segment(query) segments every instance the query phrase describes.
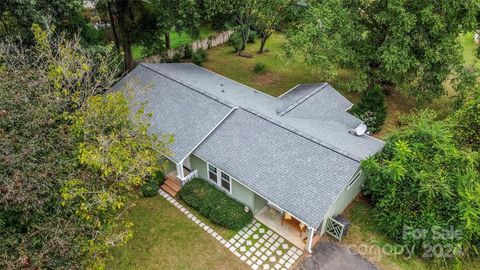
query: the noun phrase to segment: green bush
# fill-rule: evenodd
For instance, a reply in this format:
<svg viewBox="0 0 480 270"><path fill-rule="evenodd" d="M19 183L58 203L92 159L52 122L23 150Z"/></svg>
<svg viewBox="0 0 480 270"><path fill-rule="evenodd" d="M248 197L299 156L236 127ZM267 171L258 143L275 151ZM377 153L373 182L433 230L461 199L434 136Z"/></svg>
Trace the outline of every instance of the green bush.
<svg viewBox="0 0 480 270"><path fill-rule="evenodd" d="M229 43L233 48L235 53L241 50L242 44L242 39L241 34L237 31L236 31L230 36Z"/></svg>
<svg viewBox="0 0 480 270"><path fill-rule="evenodd" d="M198 51L192 54L192 62L196 64L197 65L201 66L203 63L207 58L207 52L204 50L198 50Z"/></svg>
<svg viewBox="0 0 480 270"><path fill-rule="evenodd" d="M265 73L266 71L266 65L263 63L256 63L253 69L253 72L259 74Z"/></svg>
<svg viewBox="0 0 480 270"><path fill-rule="evenodd" d="M250 30L248 36L247 42L250 43L255 43L255 41L257 37L257 32L255 31Z"/></svg>
<svg viewBox="0 0 480 270"><path fill-rule="evenodd" d="M214 223L229 229L239 230L252 221L253 215L250 210L247 214L244 210L244 205L234 200L224 193L203 179L195 178L186 184L181 190L179 194L182 199L190 206Z"/></svg>
<svg viewBox="0 0 480 270"><path fill-rule="evenodd" d="M144 197L152 197L156 195L159 189L159 187L156 183L150 182L146 182L141 188L142 193Z"/></svg>
<svg viewBox="0 0 480 270"><path fill-rule="evenodd" d="M372 89L363 91L360 102L352 107L351 112L365 122L371 132L375 132L379 131L386 118L387 110L384 101L385 97L381 87L376 86Z"/></svg>
<svg viewBox="0 0 480 270"><path fill-rule="evenodd" d="M148 182L156 184L158 186L162 185L163 184L165 180L165 176L163 172L161 171L157 171L151 175L147 181Z"/></svg>

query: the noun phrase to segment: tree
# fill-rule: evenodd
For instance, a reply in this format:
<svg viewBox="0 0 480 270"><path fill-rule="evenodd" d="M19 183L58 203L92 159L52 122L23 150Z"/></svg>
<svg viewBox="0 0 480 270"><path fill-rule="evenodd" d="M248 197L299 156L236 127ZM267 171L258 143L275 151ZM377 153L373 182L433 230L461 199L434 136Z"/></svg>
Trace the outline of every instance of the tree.
<svg viewBox="0 0 480 270"><path fill-rule="evenodd" d="M34 39L30 29L33 23L45 26L48 24L55 25L58 31L66 33L72 36L80 31L87 23L82 15L83 5L83 0L40 0L34 1L12 0L5 0L0 2L0 39L11 37L20 37L25 42L29 44L33 43Z"/></svg>
<svg viewBox="0 0 480 270"><path fill-rule="evenodd" d="M460 146L464 147L469 148L475 151L480 151L480 89L476 88L466 97L461 106L450 118L450 122L452 126L452 130L454 131L455 137Z"/></svg>
<svg viewBox="0 0 480 270"><path fill-rule="evenodd" d="M450 76L463 69L463 61L460 44L457 38L461 32L474 30L479 7L479 0L459 1L441 0L443 1L367 0L356 1L342 0L325 1L319 0L310 2L308 14L292 33L289 46L305 54L306 62L320 66L331 76L335 76L340 69L349 69L354 71L358 80L364 82L358 90L370 88L377 84L383 87L395 87L414 96L417 100L425 102L444 94L444 82L450 79ZM449 80L455 85L458 80Z"/></svg>
<svg viewBox="0 0 480 270"><path fill-rule="evenodd" d="M287 18L289 14L289 8L295 4L296 4L296 0L267 0L263 1L260 1L259 8L254 20L254 29L262 36L260 46L258 53L263 53L266 41L272 35L274 31L278 29Z"/></svg>
<svg viewBox="0 0 480 270"><path fill-rule="evenodd" d="M245 49L255 16L255 15L258 10L258 6L261 1L259 0L204 0L204 4L207 16L212 17L220 15L225 16L230 16L234 18L237 25L237 30L240 34L242 39L242 44L238 53L240 53Z"/></svg>
<svg viewBox="0 0 480 270"><path fill-rule="evenodd" d="M164 154L168 154L168 143L172 141L170 135L156 137L148 134L148 117L140 109L132 118L128 98L120 92L102 95L116 79L116 61L109 60L110 53L101 54L83 49L77 37L70 41L63 36L57 38L44 31L38 26L34 26L35 47L29 49L19 42L4 41L0 42L0 138L0 235L0 269L72 269L101 268L109 249L126 241L131 236L130 223L122 214L132 205L132 188L141 185L148 174L157 170L162 164L158 158Z"/></svg>
<svg viewBox="0 0 480 270"><path fill-rule="evenodd" d="M374 212L377 227L391 238L421 254L428 252L428 248L439 247L450 255L459 257L478 254L477 246L480 242L480 229L478 225L480 221L480 176L477 170L479 153L463 151L457 147L447 123L434 120L438 117L434 112L424 111L417 114L402 118L402 127L390 135L382 152L364 162L361 166L367 175L365 194L374 202ZM453 229L462 233L445 235L444 232Z"/></svg>
<svg viewBox="0 0 480 270"><path fill-rule="evenodd" d="M352 107L351 112L352 113L362 119L368 127L369 131L374 132L379 131L386 118L387 113L387 109L384 102L384 94L382 90L379 86L375 86L374 88L363 91L361 97L360 102L356 104Z"/></svg>

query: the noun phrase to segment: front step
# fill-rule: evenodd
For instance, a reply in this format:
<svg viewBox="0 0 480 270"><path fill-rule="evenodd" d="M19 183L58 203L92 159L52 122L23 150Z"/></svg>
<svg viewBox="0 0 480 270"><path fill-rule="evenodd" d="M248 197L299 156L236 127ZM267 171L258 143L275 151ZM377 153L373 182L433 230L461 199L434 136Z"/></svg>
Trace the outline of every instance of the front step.
<svg viewBox="0 0 480 270"><path fill-rule="evenodd" d="M180 190L181 188L180 182L172 177L168 176L166 180L162 186L161 184L161 188L166 192L173 197L175 197Z"/></svg>

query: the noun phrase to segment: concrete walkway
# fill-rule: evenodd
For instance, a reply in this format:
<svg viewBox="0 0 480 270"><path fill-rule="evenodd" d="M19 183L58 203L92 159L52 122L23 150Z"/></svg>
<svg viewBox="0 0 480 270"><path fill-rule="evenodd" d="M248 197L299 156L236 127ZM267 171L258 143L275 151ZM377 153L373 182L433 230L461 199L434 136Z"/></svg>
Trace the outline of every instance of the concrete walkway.
<svg viewBox="0 0 480 270"><path fill-rule="evenodd" d="M379 269L359 255L351 252L346 248L336 243L330 242L321 242L315 247L313 256L305 259L299 269L302 270L339 270L337 269L346 270L377 270Z"/></svg>
<svg viewBox="0 0 480 270"><path fill-rule="evenodd" d="M304 252L287 241L282 237L264 225L254 219L251 223L242 229L229 240L225 239L206 224L199 219L186 208L176 201L176 199L160 189L159 194L176 207L188 218L200 227L223 245L242 261L244 262L254 270L289 270L302 256Z"/></svg>

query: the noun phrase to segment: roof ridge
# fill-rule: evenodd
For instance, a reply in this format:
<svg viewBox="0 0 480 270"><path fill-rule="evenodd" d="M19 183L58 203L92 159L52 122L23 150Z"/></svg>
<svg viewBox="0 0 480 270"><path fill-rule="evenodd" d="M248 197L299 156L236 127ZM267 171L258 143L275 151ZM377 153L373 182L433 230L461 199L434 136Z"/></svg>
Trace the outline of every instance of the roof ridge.
<svg viewBox="0 0 480 270"><path fill-rule="evenodd" d="M307 134L284 123L250 109L249 108L239 107L239 108L274 124L295 134L321 146L336 153L346 157L352 160L360 163L362 159L350 153L316 138Z"/></svg>
<svg viewBox="0 0 480 270"><path fill-rule="evenodd" d="M284 109L277 113L281 116L285 115L287 113L302 103L306 100L311 97L315 94L329 85L328 83L324 82L316 89L310 93L299 99Z"/></svg>
<svg viewBox="0 0 480 270"><path fill-rule="evenodd" d="M236 107L234 104L230 104L230 103L222 99L218 98L218 97L200 89L189 84L174 78L170 76L165 74L145 65L144 63L140 63L140 67L141 66L153 72L184 86L193 90L197 92L226 106L231 108Z"/></svg>

